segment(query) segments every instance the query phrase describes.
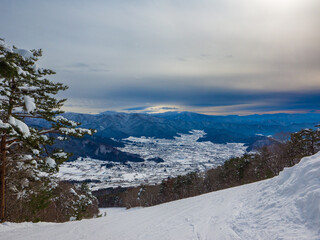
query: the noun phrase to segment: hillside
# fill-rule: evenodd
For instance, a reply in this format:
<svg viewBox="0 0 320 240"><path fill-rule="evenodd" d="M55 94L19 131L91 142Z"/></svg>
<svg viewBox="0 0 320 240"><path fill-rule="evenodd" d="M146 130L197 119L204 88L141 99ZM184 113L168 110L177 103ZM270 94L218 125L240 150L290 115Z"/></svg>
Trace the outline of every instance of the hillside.
<svg viewBox="0 0 320 240"><path fill-rule="evenodd" d="M128 211L111 212L105 217L94 219L60 224L50 223L23 223L19 224L7 223L0 225L0 239L12 240L45 239L51 240L98 239L138 239L142 240L157 239L161 240L166 239L269 239L319 239L320 233L320 153L310 157L303 158L300 163L291 168L287 168L278 176L268 180L177 201L152 207Z"/></svg>

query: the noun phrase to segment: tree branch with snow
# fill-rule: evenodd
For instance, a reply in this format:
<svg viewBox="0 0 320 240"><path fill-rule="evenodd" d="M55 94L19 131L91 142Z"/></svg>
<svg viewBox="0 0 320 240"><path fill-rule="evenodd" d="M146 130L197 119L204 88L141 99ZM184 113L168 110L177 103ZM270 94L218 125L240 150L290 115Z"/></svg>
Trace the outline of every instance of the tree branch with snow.
<svg viewBox="0 0 320 240"><path fill-rule="evenodd" d="M0 153L1 161L1 199L5 199L6 175L6 167L9 161L15 160L10 155L10 151L14 144L20 144L32 159L41 164L33 164L34 167L42 165L49 172L53 172L58 170L58 165L67 160L70 154L66 153L61 149L56 149L50 152L46 148L47 145L53 145L56 137L59 135L65 136L82 137L87 134L92 135L96 130L90 129L79 128L80 123L69 120L62 116L61 108L67 99L58 99L54 96L59 92L68 89L66 85L50 81L47 77L56 73L52 70L39 67L37 62L42 55L42 50L31 50L21 49L8 45L0 38L0 129L1 149ZM50 124L50 128L46 129L40 129L28 125L25 119L32 119L39 118L45 120ZM1 212L0 217L1 221L5 221L5 200L1 200L0 207Z"/></svg>

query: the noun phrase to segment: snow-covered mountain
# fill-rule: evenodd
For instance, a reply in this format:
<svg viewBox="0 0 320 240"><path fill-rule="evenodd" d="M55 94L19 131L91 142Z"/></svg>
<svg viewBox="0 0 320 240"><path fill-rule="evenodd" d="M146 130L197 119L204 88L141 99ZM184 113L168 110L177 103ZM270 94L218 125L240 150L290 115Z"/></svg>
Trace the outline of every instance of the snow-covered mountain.
<svg viewBox="0 0 320 240"><path fill-rule="evenodd" d="M111 211L104 217L76 222L70 222L61 224L49 223L10 223L0 224L0 240L32 240L36 239L57 240L71 240L78 239L97 240L101 239L110 240L126 239L131 240L160 240L209 239L216 240L233 239L263 239L267 240L274 239L320 240L320 153L313 156L303 158L300 163L291 168L287 168L278 176L268 180L185 199L147 208L141 208L133 210Z"/></svg>
<svg viewBox="0 0 320 240"><path fill-rule="evenodd" d="M277 141L264 135L277 133L281 131L295 131L305 127L312 127L320 121L320 114L281 114L238 116L211 116L187 112L171 112L160 114L146 114L110 112L106 112L97 115L66 113L65 117L82 122L84 127L98 129L98 133L94 137L61 143L61 147L74 153L72 160L77 161L68 162L61 166L59 175L63 180L74 181L88 181L94 190L110 187L122 187L137 186L141 184L150 184L159 183L168 177L173 177L195 171L204 171L222 164L231 157L241 155L246 151L251 151L263 146L272 144ZM159 160L149 162L155 157ZM195 134L194 129L197 129L199 134ZM75 160L79 157L83 157L79 160ZM112 141L109 137L114 137Z"/></svg>
<svg viewBox="0 0 320 240"><path fill-rule="evenodd" d="M239 116L212 116L188 112L171 112L160 114L152 114L109 112L98 114L65 113L64 116L73 121L81 122L83 127L96 129L98 132L92 137L88 137L78 140L74 139L70 139L70 141L58 143L58 147L67 149L74 154L71 160L75 160L79 157L88 157L101 160L109 160L115 162L138 162L142 160L137 156L128 155L112 147L123 147L124 145L119 141L113 141L112 139L120 140L125 138L134 137L138 138L143 137L151 137L165 139L173 139L180 133L185 134L194 129L202 130L207 134L197 141L208 141L219 144L232 143L245 143L250 150L260 146L273 144L273 140L265 136L276 134L282 132L292 132L300 130L304 128L311 128L320 122L320 114L313 113L307 114L275 114L261 115ZM40 127L49 127L46 122L40 119L28 119L28 124ZM100 151L104 149L110 149L107 151Z"/></svg>
<svg viewBox="0 0 320 240"><path fill-rule="evenodd" d="M249 144L262 139L262 135L266 136L275 134L281 132L294 132L306 128L313 127L320 122L320 114L313 113L305 114L273 114L240 116L212 116L189 112L171 112L160 114L127 113L115 112L106 112L94 115L74 113L65 113L64 116L71 120L82 122L83 127L96 129L99 131L94 135L99 137L120 139L132 136L137 138L142 136L149 137L164 138L168 139L178 135L176 133L187 133L193 129L204 130L207 134L203 141L210 141L214 143L241 142Z"/></svg>

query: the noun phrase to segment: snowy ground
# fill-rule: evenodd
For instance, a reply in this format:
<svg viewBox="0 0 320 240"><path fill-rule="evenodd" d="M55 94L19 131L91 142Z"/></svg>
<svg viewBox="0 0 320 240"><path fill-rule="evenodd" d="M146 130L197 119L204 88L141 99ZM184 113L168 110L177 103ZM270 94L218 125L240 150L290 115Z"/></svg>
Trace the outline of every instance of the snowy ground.
<svg viewBox="0 0 320 240"><path fill-rule="evenodd" d="M300 163L294 167L285 169L278 177L252 184L211 193L147 208L140 208L127 211L116 209L108 212L107 216L95 219L60 224L48 223L23 223L19 224L7 223L0 225L0 240L35 240L39 239L54 240L71 240L80 239L97 240L101 239L108 240L154 240L205 239L215 239L219 240L228 239L293 239L320 240L320 153L313 156L302 159Z"/></svg>
<svg viewBox="0 0 320 240"><path fill-rule="evenodd" d="M93 190L110 187L122 187L137 186L143 184L156 184L169 177L174 177L194 171L202 171L221 165L231 157L242 156L246 151L246 146L242 143L215 144L209 141L199 142L197 140L205 136L205 132L201 130L193 130L188 134L181 134L173 139L142 138L130 137L123 140L125 144L125 148L118 148L122 151L137 154L142 157L146 161L138 163L131 162L126 164L115 163L87 158L78 159L77 161L67 162L60 166L59 177L64 180L84 181L87 180L94 181L89 184ZM159 163L147 160L156 157L162 158L165 162ZM105 167L109 163L113 163L114 167Z"/></svg>

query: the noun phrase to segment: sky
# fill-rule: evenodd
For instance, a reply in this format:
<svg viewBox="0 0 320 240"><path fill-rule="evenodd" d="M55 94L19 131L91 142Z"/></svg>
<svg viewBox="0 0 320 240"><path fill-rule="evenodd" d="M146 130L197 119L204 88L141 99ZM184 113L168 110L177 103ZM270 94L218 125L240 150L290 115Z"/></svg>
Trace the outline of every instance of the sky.
<svg viewBox="0 0 320 240"><path fill-rule="evenodd" d="M67 84L70 88L58 96L69 99L63 108L67 111L93 113L105 111L149 112L180 111L189 111L217 115L239 114L240 115L285 112L289 113L320 112L320 0L160 0L105 0L98 1L70 0L66 1L32 0L0 0L0 38L4 38L7 44L12 44L20 48L31 49L43 48L43 56L39 62L41 66L52 69L57 73L49 79Z"/></svg>

